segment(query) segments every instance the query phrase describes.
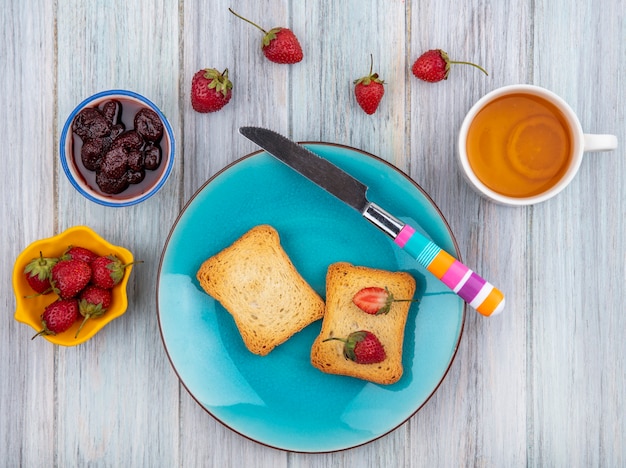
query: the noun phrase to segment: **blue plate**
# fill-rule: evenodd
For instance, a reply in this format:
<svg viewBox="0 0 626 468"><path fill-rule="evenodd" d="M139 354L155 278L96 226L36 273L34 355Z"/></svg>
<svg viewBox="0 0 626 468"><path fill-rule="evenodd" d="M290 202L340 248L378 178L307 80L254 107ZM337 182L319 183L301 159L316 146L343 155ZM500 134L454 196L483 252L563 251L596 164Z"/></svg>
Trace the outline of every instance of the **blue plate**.
<svg viewBox="0 0 626 468"><path fill-rule="evenodd" d="M169 235L161 258L157 290L158 317L164 345L174 370L189 393L208 413L237 433L265 445L294 452L330 452L354 447L374 440L397 428L421 408L441 383L456 354L465 319L465 304L382 233L353 210L266 153L256 152L233 163L204 184L183 209ZM419 302L412 304L406 326L403 356L404 375L398 383L388 386L373 384L353 378L322 373L310 364L310 348L321 327L321 321L312 324L263 358L247 351L231 316L224 308L201 289L194 275L203 261L228 246L248 230L259 224L271 224L279 232L283 247L300 273L321 296L325 298L325 274L329 264L340 261L376 268L407 271L416 278ZM458 257L457 245L447 223L430 197L406 175L380 158L345 146L320 143L304 143L308 148L337 165L369 186L368 198L399 218L411 224L447 251Z"/></svg>

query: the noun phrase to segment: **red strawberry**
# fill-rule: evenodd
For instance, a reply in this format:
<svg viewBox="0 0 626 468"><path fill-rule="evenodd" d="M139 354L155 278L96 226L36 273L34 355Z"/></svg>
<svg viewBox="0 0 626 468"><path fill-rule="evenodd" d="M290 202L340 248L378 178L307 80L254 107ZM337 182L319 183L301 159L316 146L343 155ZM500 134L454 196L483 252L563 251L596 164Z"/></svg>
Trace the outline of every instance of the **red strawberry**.
<svg viewBox="0 0 626 468"><path fill-rule="evenodd" d="M33 258L26 266L24 270L25 278L32 289L39 294L47 294L53 291L50 282L50 276L51 268L58 262L58 258L50 258L44 257L41 251L39 258Z"/></svg>
<svg viewBox="0 0 626 468"><path fill-rule="evenodd" d="M360 290L353 296L353 303L363 311L369 314L375 315L388 313L393 302L416 302L416 300L410 299L395 299L392 293L387 288L375 287L368 287Z"/></svg>
<svg viewBox="0 0 626 468"><path fill-rule="evenodd" d="M357 102L366 113L371 115L375 112L385 92L383 87L384 81L379 79L379 77L377 73L372 74L373 62L371 55L371 62L369 75L360 78L354 81L355 86L354 90Z"/></svg>
<svg viewBox="0 0 626 468"><path fill-rule="evenodd" d="M337 340L344 342L344 348L343 353L345 358L353 361L359 364L370 364L382 362L387 357L383 346L375 335L368 331L361 330L352 333L345 339L334 337L329 338L323 341Z"/></svg>
<svg viewBox="0 0 626 468"><path fill-rule="evenodd" d="M81 260L87 263L91 263L98 255L92 251L86 248L78 246L69 246L62 256L61 259L76 259Z"/></svg>
<svg viewBox="0 0 626 468"><path fill-rule="evenodd" d="M480 66L470 62L458 61L450 61L447 53L440 49L434 49L426 52L419 57L412 66L412 72L419 79L430 82L436 82L447 79L451 64L465 64L473 66L479 69L487 75L489 74Z"/></svg>
<svg viewBox="0 0 626 468"><path fill-rule="evenodd" d="M223 108L231 100L233 84L228 77L228 68L222 74L217 70L208 68L197 71L193 77L191 87L191 102L192 106L197 112L204 113L214 112Z"/></svg>
<svg viewBox="0 0 626 468"><path fill-rule="evenodd" d="M69 299L74 297L79 294L82 290L89 282L91 277L92 271L91 267L84 261L76 259L68 259L66 260L61 260L55 264L51 270L51 284L55 292L62 299Z"/></svg>
<svg viewBox="0 0 626 468"><path fill-rule="evenodd" d="M80 293L78 304L80 313L84 318L76 333L75 337L77 337L87 320L93 317L98 317L105 313L111 304L112 296L110 289L106 289L93 285L89 285Z"/></svg>
<svg viewBox="0 0 626 468"><path fill-rule="evenodd" d="M91 263L92 273L91 281L93 285L98 286L104 289L111 289L121 281L124 275L125 268L132 264L123 264L121 260L114 255L109 255L107 256L102 256L97 258Z"/></svg>
<svg viewBox="0 0 626 468"><path fill-rule="evenodd" d="M229 11L236 16L261 30L264 34L262 41L262 49L264 54L270 61L281 64L293 64L299 62L303 59L303 51L297 38L293 32L287 28L277 27L267 31L262 28L258 25L234 12L230 7Z"/></svg>
<svg viewBox="0 0 626 468"><path fill-rule="evenodd" d="M63 332L67 330L77 321L80 316L77 299L60 299L47 306L42 315L42 321L43 329L31 338L33 339L41 335L55 335Z"/></svg>
<svg viewBox="0 0 626 468"><path fill-rule="evenodd" d="M263 39L263 52L267 59L275 63L284 64L293 64L299 62L303 59L303 52L296 36L289 28L274 28L267 32Z"/></svg>

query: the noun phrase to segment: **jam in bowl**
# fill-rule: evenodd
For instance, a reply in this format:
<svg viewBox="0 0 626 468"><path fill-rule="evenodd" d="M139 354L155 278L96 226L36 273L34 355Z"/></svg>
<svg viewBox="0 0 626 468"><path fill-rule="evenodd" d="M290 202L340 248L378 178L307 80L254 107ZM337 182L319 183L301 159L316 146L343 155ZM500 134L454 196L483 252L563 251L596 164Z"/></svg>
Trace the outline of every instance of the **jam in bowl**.
<svg viewBox="0 0 626 468"><path fill-rule="evenodd" d="M121 90L111 90L98 93L81 102L68 117L61 134L60 151L62 167L71 184L86 198L101 205L119 207L137 204L152 196L164 185L173 168L175 143L171 126L159 108L145 97L131 91Z"/></svg>

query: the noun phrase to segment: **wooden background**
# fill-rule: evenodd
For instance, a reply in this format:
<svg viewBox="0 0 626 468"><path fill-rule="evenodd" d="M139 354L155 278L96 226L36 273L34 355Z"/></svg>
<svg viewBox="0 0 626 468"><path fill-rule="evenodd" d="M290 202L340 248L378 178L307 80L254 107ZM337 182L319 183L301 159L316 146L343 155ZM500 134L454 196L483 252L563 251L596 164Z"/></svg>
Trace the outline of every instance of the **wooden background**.
<svg viewBox="0 0 626 468"><path fill-rule="evenodd" d="M0 119L5 137L0 174L1 303L0 340L0 464L7 466L146 466L321 467L334 466L403 467L626 466L625 292L626 268L626 169L624 157L626 90L626 21L623 0L454 1L450 0L331 1L117 0L4 0L0 13ZM366 446L331 454L293 454L265 447L229 431L198 406L178 382L161 343L156 314L156 277L159 259L168 231L185 202L211 176L228 163L256 149L235 130L242 125L268 126L301 141L323 141L350 145L378 155L405 171L431 195L450 223L465 261L507 293L507 310L495 319L469 314L457 358L443 384L427 405L398 430ZM500 85L529 82L554 90L573 106L587 132L614 133L622 145L614 152L588 155L572 185L550 202L527 208L500 207L476 196L463 181L455 163L456 137L464 114L479 97ZM74 348L57 348L43 339L31 341L32 330L12 319L15 304L10 279L14 258L31 242L79 224L87 224L115 244L124 245L145 262L130 278L130 310L89 342ZM120 209L103 208L79 196L67 181L58 160L59 135L66 117L78 102L97 91L122 87L144 94L160 106L174 127L178 148L173 175L159 195L138 206ZM219 113L202 115L192 112L188 95L193 72L202 67L229 68L235 87L232 102ZM286 67L268 62L259 51L260 32L228 13L228 6L267 27L288 26L299 36L306 58L298 64ZM425 49L444 48L453 59L477 61L491 73L488 77L471 67L455 66L446 82L431 84L415 80L409 66ZM387 90L377 114L368 117L353 101L352 81L368 72L370 52Z"/></svg>

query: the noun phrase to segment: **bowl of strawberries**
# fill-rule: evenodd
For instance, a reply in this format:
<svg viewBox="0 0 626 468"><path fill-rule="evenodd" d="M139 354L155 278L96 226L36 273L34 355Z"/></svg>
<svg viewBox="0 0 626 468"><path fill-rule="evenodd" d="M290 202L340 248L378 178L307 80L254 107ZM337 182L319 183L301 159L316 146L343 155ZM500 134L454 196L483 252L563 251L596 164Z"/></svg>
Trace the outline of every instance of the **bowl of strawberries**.
<svg viewBox="0 0 626 468"><path fill-rule="evenodd" d="M74 346L83 343L91 338L110 322L124 314L128 305L126 288L134 262L133 254L125 248L111 244L87 226L74 226L55 236L33 242L20 253L14 265L12 281L16 302L15 319L33 328L35 332L31 339L41 337L57 345Z"/></svg>

